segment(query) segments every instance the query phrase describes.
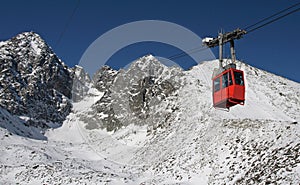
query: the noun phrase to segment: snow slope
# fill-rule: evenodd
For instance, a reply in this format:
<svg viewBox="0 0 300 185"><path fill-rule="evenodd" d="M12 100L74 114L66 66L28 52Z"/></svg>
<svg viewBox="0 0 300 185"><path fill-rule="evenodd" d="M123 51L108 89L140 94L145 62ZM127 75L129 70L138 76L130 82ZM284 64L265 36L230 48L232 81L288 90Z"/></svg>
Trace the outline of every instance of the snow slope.
<svg viewBox="0 0 300 185"><path fill-rule="evenodd" d="M85 99L81 102L75 105L74 112L69 115L62 127L50 130L45 134L48 140L38 140L30 139L9 133L6 129L0 128L1 147L0 148L1 157L0 172L0 180L1 184L14 184L18 183L23 184L121 184L130 182L128 173L123 172L127 167L108 161L96 152L86 140L80 127L82 123L77 118L76 113L82 113L84 106L93 104L94 98L90 98L89 100ZM96 93L92 95L101 97L101 93Z"/></svg>
<svg viewBox="0 0 300 185"><path fill-rule="evenodd" d="M73 109L61 127L49 130L45 133L47 140L35 140L9 133L6 129L0 128L1 147L0 182L4 184L133 184L141 185L152 184L278 184L300 184L300 129L299 125L300 117L300 84L252 67L243 63L239 63L238 67L245 71L246 79L246 106L234 106L229 113L212 108L211 89L211 74L214 66L217 66L217 61L209 61L201 64L188 71L184 71L181 77L183 82L175 94L167 98L157 106L158 111L164 111L166 105L172 105L171 115L155 127L144 125L138 126L133 123L123 127L115 132L108 132L104 129L95 128L91 129L86 125L97 124L89 112L93 110L93 105L103 97L103 93L99 92L95 89L90 89L87 96L82 100L73 104ZM8 114L2 110L1 115ZM8 119L16 119L8 115ZM4 120L1 124L8 123Z"/></svg>

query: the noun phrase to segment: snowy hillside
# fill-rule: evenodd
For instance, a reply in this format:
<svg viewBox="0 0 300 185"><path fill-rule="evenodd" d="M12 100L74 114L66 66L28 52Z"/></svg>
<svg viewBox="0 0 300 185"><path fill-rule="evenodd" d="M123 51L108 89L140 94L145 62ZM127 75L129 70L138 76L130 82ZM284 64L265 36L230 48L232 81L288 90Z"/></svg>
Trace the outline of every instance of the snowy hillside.
<svg viewBox="0 0 300 185"><path fill-rule="evenodd" d="M218 65L217 61L210 61L197 65L187 72L177 68L169 68L161 64L152 56L145 56L133 63L127 71L115 71L107 67L100 69L93 79L94 86L84 85L84 95L75 102L71 111L61 127L47 130L43 137L38 140L18 136L21 127L15 130L13 124L23 121L5 110L0 111L0 134L1 143L0 148L0 183L7 184L126 184L132 185L177 184L300 184L300 125L300 84L255 68L243 63L238 63L238 67L245 71L246 79L246 101L245 106L235 106L228 112L217 110L212 107L211 88L211 77L214 66ZM25 125L23 132L35 134L34 130L28 130ZM81 79L85 79L90 82L83 74Z"/></svg>

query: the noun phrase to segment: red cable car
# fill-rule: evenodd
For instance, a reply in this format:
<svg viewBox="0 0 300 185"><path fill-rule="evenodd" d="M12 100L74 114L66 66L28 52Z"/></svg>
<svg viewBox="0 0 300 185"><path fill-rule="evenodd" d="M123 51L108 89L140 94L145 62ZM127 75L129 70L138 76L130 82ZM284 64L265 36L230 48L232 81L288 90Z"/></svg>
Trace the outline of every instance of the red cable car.
<svg viewBox="0 0 300 185"><path fill-rule="evenodd" d="M239 29L239 28L231 32L223 33L219 33L218 37L214 38L206 38L202 40L203 44L210 48L214 47L219 46L219 69L214 70L214 73L221 70L218 74L213 76L212 81L213 79L213 106L216 108L228 109L233 106L239 104L244 106L245 98L245 84L244 75L243 71L236 69L236 59L234 45L234 39L239 39L243 36L247 31ZM230 43L231 62L223 67L223 45L228 42Z"/></svg>
<svg viewBox="0 0 300 185"><path fill-rule="evenodd" d="M245 97L245 84L244 75L243 71L235 69L236 68L229 68L214 77L213 78L213 106L217 108L224 108L228 109L233 106L238 104L243 105L244 105Z"/></svg>

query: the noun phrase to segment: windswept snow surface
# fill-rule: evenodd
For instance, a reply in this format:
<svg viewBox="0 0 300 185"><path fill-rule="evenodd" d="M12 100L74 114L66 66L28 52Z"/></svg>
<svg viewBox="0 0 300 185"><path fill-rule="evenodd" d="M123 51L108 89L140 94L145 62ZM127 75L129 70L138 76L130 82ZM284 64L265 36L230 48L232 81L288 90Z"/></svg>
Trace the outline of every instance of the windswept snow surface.
<svg viewBox="0 0 300 185"><path fill-rule="evenodd" d="M237 66L245 71L246 81L246 106L235 106L228 112L217 110L212 107L211 88L211 74L214 66L218 66L217 61L210 61L203 63L184 73L184 83L178 91L178 96L171 101L178 107L173 113L175 118L154 129L150 129L145 126L138 126L133 123L114 132L98 129L86 129L87 122L92 122L94 118L82 119L82 116L88 117L87 112L92 110L92 105L104 95L93 88L87 97L79 102L73 104L73 110L64 123L60 128L48 130L45 134L48 140L40 140L30 139L11 134L6 129L0 128L0 137L1 141L0 152L0 178L1 184L124 184L136 185L171 184L198 185L205 184L300 184L300 129L299 125L300 117L300 84L291 81L247 65L242 62ZM0 112L7 119L11 119L7 112ZM6 121L2 119L1 124Z"/></svg>

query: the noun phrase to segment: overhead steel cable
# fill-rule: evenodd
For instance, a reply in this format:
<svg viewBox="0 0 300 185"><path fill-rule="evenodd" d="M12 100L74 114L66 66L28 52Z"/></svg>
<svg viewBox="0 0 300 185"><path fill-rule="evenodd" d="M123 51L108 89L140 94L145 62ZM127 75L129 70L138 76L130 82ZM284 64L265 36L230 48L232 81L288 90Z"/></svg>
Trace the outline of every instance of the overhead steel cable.
<svg viewBox="0 0 300 185"><path fill-rule="evenodd" d="M298 8L285 14L280 16L265 23L252 29L246 32L248 33L245 34L252 32L265 26L281 19L300 10L300 8Z"/></svg>
<svg viewBox="0 0 300 185"><path fill-rule="evenodd" d="M279 15L287 11L300 5L300 2L299 2L295 4L278 12L259 21L251 25L250 25L243 29L246 30L246 34L250 33L261 28L270 24L283 18L300 10L300 8L295 9L284 14L280 16ZM193 49L186 51L188 52L182 52L168 57L168 59L172 60L183 57L190 54L197 52L203 51L210 48L206 47L198 47ZM251 28L253 29L247 30L250 28ZM254 26L258 26L255 28ZM270 18L274 18L275 19L273 19ZM262 22L263 24L261 24ZM260 24L262 25L258 25ZM276 17L277 16L279 17ZM267 21L268 20L270 21ZM266 21L268 22L265 22ZM263 23L264 22L266 23Z"/></svg>
<svg viewBox="0 0 300 185"><path fill-rule="evenodd" d="M270 19L278 15L283 13L284 12L293 8L300 5L300 1L299 3L297 3L293 5L278 12L259 21L253 24L248 26L245 28L244 29L246 30L250 28L266 21L269 19Z"/></svg>
<svg viewBox="0 0 300 185"><path fill-rule="evenodd" d="M58 46L60 42L63 37L63 36L68 28L70 23L72 20L79 6L80 2L80 0L78 0L76 5L71 14L64 27L60 35L59 35L58 39L56 43L56 47Z"/></svg>
<svg viewBox="0 0 300 185"><path fill-rule="evenodd" d="M185 52L183 52L173 55L169 57L167 58L171 60L172 60L183 57L190 54L202 51L209 49L210 48L206 47L200 46L202 47L197 47L189 50Z"/></svg>

